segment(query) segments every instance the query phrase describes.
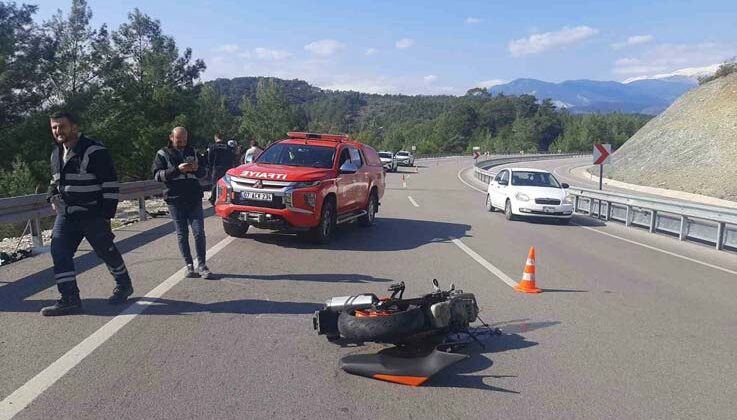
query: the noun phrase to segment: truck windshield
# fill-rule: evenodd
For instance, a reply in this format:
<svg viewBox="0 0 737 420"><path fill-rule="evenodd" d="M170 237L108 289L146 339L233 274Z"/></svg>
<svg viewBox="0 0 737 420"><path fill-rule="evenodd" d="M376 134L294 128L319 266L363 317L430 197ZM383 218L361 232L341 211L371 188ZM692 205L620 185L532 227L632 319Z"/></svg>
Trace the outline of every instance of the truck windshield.
<svg viewBox="0 0 737 420"><path fill-rule="evenodd" d="M270 147L259 156L256 162L262 164L269 164L293 166L321 168L325 169L332 168L335 155L336 148L311 145L278 143Z"/></svg>

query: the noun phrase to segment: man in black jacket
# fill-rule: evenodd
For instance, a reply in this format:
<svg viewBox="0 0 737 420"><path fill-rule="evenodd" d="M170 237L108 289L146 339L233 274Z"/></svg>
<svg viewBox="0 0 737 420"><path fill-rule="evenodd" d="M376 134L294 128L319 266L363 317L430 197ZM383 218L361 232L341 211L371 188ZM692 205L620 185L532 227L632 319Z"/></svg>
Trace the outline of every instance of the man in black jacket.
<svg viewBox="0 0 737 420"><path fill-rule="evenodd" d="M222 140L222 135L218 133L214 135L215 143L210 145L208 148L208 167L210 175L210 180L212 184L212 190L209 200L214 206L216 191L216 186L219 179L224 176L229 169L235 166L236 162L235 153L234 149Z"/></svg>
<svg viewBox="0 0 737 420"><path fill-rule="evenodd" d="M201 276L206 279L210 278L211 274L206 264L206 244L202 203L203 195L199 179L205 175L205 168L199 166L197 155L193 149L187 145L188 137L186 129L182 127L176 127L170 133L168 146L159 150L153 162L152 169L154 180L165 183L165 200L168 204L171 217L175 224L179 247L187 267L187 277L194 277ZM189 226L192 227L198 263L199 274L195 271L189 243Z"/></svg>
<svg viewBox="0 0 737 420"><path fill-rule="evenodd" d="M82 309L73 257L82 239L86 238L96 253L106 264L117 284L109 300L111 304L124 303L133 292L130 276L120 253L113 242L114 236L111 230L110 219L114 217L119 199L119 187L112 159L106 148L99 142L80 135L78 122L72 114L62 112L51 115L50 123L56 146L51 156L51 168L52 178L47 198L57 213L52 235L51 248L55 279L61 298L54 305L43 308L40 313L45 316L54 316L81 313Z"/></svg>

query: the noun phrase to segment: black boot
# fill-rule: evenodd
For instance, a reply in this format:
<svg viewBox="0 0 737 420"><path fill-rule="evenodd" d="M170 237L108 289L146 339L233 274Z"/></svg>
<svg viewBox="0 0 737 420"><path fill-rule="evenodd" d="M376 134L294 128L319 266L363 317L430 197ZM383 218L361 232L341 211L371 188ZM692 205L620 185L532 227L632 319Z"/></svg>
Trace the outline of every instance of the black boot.
<svg viewBox="0 0 737 420"><path fill-rule="evenodd" d="M64 296L64 295L53 305L42 308L40 313L44 316L62 316L66 315L79 314L83 313L81 301L79 295L70 295Z"/></svg>
<svg viewBox="0 0 737 420"><path fill-rule="evenodd" d="M113 293L108 300L108 304L120 304L126 302L127 298L132 295L133 291L134 291L131 284L118 284L114 289Z"/></svg>

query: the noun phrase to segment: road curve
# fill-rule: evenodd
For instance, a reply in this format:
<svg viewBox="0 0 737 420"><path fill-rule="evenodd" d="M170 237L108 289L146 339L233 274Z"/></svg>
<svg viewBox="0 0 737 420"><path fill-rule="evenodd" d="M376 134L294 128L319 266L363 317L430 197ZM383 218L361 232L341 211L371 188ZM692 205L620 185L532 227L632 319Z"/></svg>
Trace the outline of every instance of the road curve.
<svg viewBox="0 0 737 420"><path fill-rule="evenodd" d="M294 237L255 230L246 239L226 240L217 218L207 217L208 248L222 244L209 262L217 280L177 279L181 264L170 222L158 218L117 230L117 240L134 279L137 297L147 294L166 281L176 280L160 298L147 300L145 311L127 322L44 389L30 389L39 395L16 415L19 420L53 416L61 418L331 418L593 418L732 418L737 409L735 375L737 264L732 255L576 215L573 226L506 221L501 213L486 213L482 194L460 182L457 176L474 185L469 175L470 159L447 159L420 164L419 173L408 167L390 175L376 226L366 229L353 225L341 226L333 243L322 248L301 242ZM505 335L487 340L485 349L471 349L472 359L449 368L418 389L347 375L338 368L339 357L367 349L334 346L312 332L310 315L327 297L365 292L381 293L391 281L405 280L410 295L429 291L432 277L476 294L485 320L503 329ZM33 378L114 319L122 311L103 302L113 285L104 268L85 244L76 261L87 315L53 319L40 318L38 310L55 298L48 254L0 268L0 406ZM463 250L458 241L500 272L519 281L529 246L536 246L539 295L521 295Z"/></svg>

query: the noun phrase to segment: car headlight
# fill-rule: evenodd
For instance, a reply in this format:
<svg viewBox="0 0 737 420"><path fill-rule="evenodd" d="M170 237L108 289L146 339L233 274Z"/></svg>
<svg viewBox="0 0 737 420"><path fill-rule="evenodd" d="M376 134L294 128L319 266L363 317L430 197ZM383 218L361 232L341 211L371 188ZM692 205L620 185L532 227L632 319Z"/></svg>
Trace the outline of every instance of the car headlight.
<svg viewBox="0 0 737 420"><path fill-rule="evenodd" d="M294 189L296 189L312 187L316 186L320 184L320 181L313 181L309 182L298 182L294 183L291 187Z"/></svg>
<svg viewBox="0 0 737 420"><path fill-rule="evenodd" d="M567 196L564 199L564 203L569 204L573 204L573 196L569 195L565 195Z"/></svg>
<svg viewBox="0 0 737 420"><path fill-rule="evenodd" d="M520 201L526 202L530 200L529 196L523 193L517 193L515 196L516 199Z"/></svg>

